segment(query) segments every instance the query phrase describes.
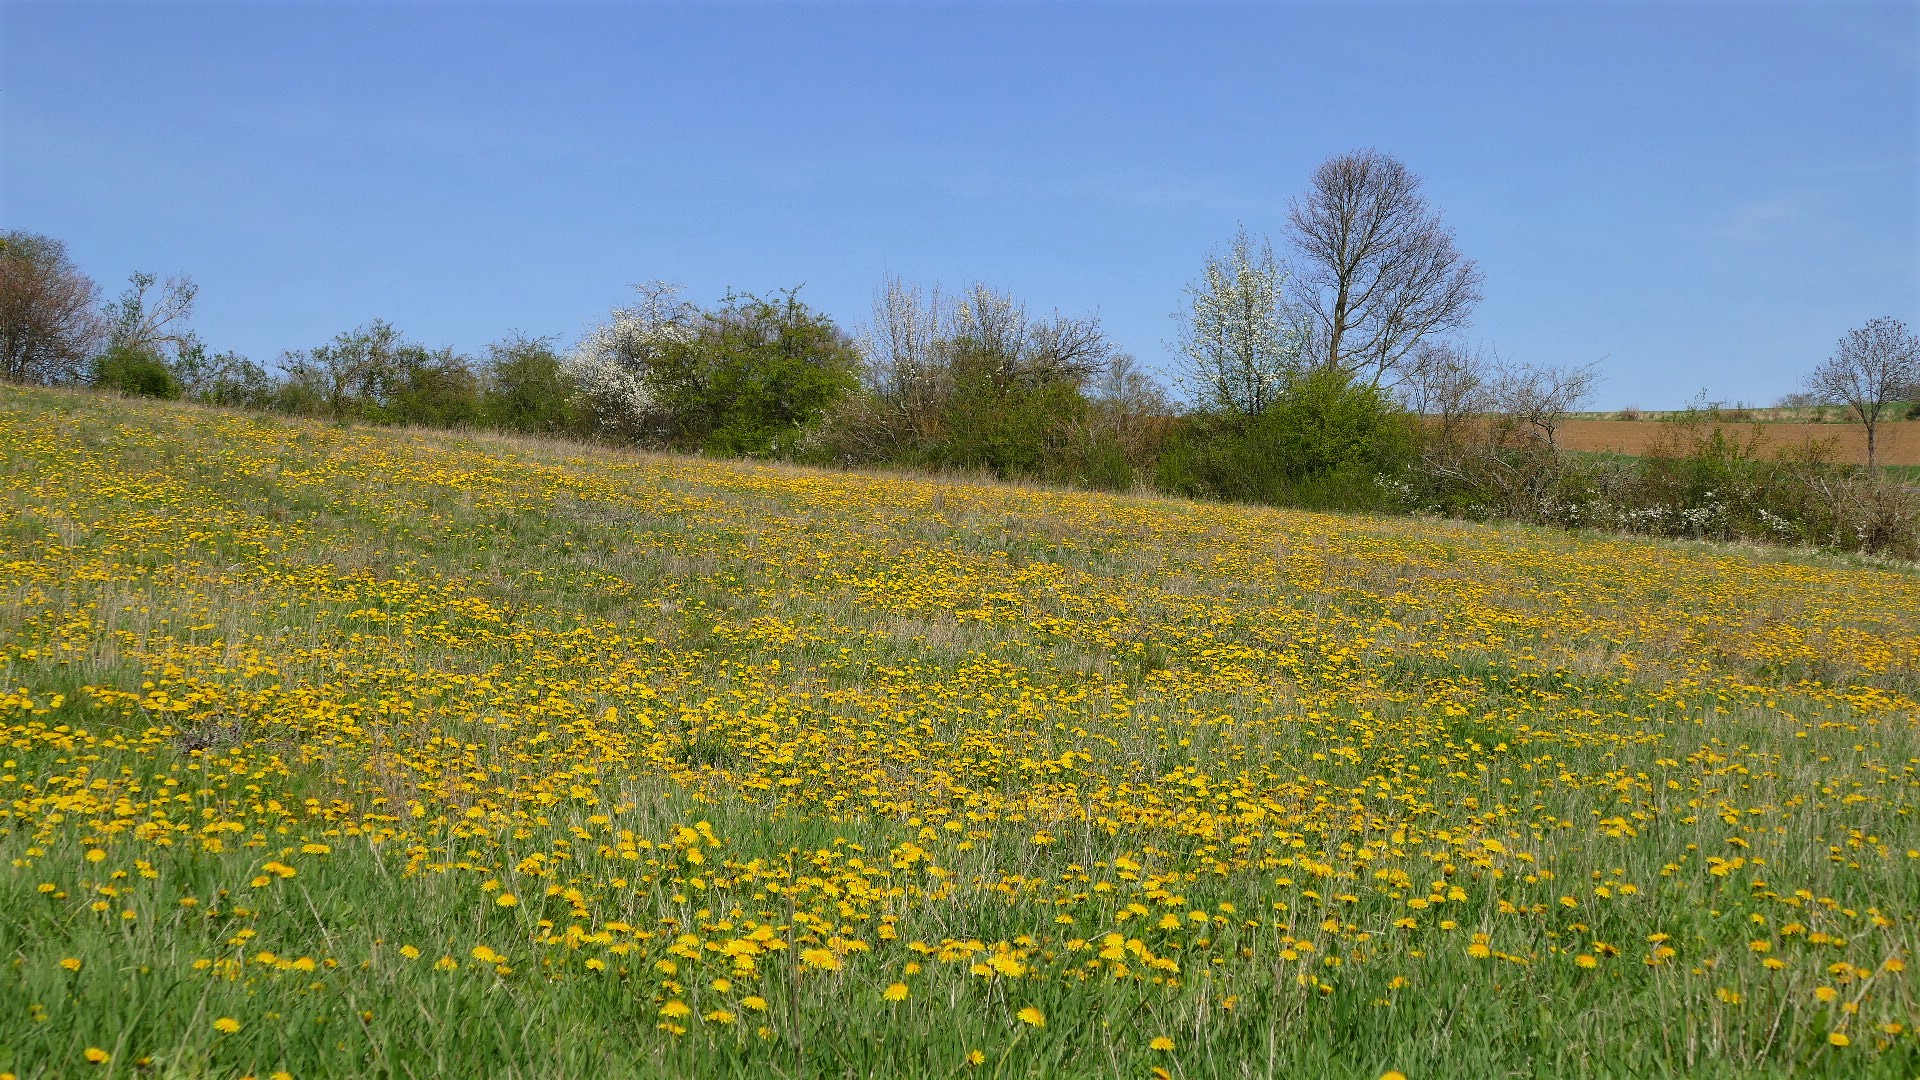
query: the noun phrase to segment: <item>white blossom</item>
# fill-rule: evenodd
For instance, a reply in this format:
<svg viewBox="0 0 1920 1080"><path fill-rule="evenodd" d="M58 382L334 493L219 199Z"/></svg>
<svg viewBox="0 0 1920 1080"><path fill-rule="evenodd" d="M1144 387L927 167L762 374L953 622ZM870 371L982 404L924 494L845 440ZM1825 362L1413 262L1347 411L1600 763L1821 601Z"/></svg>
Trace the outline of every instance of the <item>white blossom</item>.
<svg viewBox="0 0 1920 1080"><path fill-rule="evenodd" d="M1287 302L1285 292L1288 274L1275 260L1270 244L1263 242L1257 248L1243 229L1224 256L1209 256L1202 281L1187 290L1192 300L1190 311L1183 314L1183 333L1176 347L1187 358L1187 369L1180 381L1187 393L1204 406L1227 407L1248 415L1258 414L1271 404L1302 367L1311 334L1304 317Z"/></svg>
<svg viewBox="0 0 1920 1080"><path fill-rule="evenodd" d="M650 366L664 347L692 340L694 307L678 298L679 286L658 281L634 287L640 298L633 306L612 309L606 322L591 327L561 362L565 371L592 412L603 436L631 436L643 428L655 402L648 385Z"/></svg>

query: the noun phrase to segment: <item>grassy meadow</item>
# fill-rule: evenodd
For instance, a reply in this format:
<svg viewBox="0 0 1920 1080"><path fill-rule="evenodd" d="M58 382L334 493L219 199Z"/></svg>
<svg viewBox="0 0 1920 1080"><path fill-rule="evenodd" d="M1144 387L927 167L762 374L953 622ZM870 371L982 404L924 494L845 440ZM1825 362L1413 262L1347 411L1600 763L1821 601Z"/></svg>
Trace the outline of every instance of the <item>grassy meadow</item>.
<svg viewBox="0 0 1920 1080"><path fill-rule="evenodd" d="M622 453L561 443L339 426L60 392L0 389L0 1075L15 1077L1108 1077L1913 1076L1920 1072L1920 572L1865 560L1422 520L1360 518Z"/></svg>

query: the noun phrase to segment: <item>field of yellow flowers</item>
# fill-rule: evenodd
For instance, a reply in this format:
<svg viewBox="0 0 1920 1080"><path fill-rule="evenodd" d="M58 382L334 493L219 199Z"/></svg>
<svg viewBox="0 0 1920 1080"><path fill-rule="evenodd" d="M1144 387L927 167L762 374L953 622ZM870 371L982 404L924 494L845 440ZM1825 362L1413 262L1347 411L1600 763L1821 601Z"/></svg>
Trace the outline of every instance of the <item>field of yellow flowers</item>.
<svg viewBox="0 0 1920 1080"><path fill-rule="evenodd" d="M1920 572L1822 557L1416 520L1368 519L626 454L555 443L324 425L47 391L0 390L0 1075L15 1077L1221 1076L1916 1075L1920 877Z"/></svg>

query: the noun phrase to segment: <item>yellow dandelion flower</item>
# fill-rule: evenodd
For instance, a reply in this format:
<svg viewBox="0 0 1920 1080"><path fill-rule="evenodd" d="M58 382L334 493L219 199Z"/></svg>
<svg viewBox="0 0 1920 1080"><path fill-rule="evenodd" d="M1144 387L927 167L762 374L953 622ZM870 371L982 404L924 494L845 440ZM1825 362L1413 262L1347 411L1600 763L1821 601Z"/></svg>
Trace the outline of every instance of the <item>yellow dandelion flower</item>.
<svg viewBox="0 0 1920 1080"><path fill-rule="evenodd" d="M84 1050L83 1056L86 1061L96 1065L105 1064L111 1060L111 1054L104 1049L89 1046Z"/></svg>
<svg viewBox="0 0 1920 1080"><path fill-rule="evenodd" d="M1175 1047L1173 1040L1169 1037L1163 1035L1154 1037L1149 1043L1149 1048L1155 1051L1164 1052L1171 1052Z"/></svg>
<svg viewBox="0 0 1920 1080"><path fill-rule="evenodd" d="M505 908L512 907L518 904L517 896L511 893L501 893L495 900L496 905Z"/></svg>
<svg viewBox="0 0 1920 1080"><path fill-rule="evenodd" d="M904 1000L909 996L909 988L904 982L894 982L885 989L882 995L887 1001L896 1002Z"/></svg>
<svg viewBox="0 0 1920 1080"><path fill-rule="evenodd" d="M71 972L76 972L82 969L83 963L79 958L70 957L62 959L59 963L61 967Z"/></svg>
<svg viewBox="0 0 1920 1080"><path fill-rule="evenodd" d="M1838 1047L1845 1047L1850 1045L1851 1039L1845 1034L1837 1031L1830 1033L1827 1037L1828 1044Z"/></svg>
<svg viewBox="0 0 1920 1080"><path fill-rule="evenodd" d="M1025 1006L1016 1015L1018 1020L1033 1027L1042 1028L1046 1025L1045 1015L1037 1008L1033 1006Z"/></svg>
<svg viewBox="0 0 1920 1080"><path fill-rule="evenodd" d="M689 1016L693 1010L683 1001L675 998L665 1003L659 1011L661 1016L675 1019Z"/></svg>
<svg viewBox="0 0 1920 1080"><path fill-rule="evenodd" d="M212 1026L216 1031L225 1034L233 1034L240 1030L242 1024L234 1017L223 1016L214 1020Z"/></svg>
<svg viewBox="0 0 1920 1080"><path fill-rule="evenodd" d="M811 968L828 971L837 971L842 969L844 963L832 950L823 948L814 948L801 951L801 959L804 965Z"/></svg>

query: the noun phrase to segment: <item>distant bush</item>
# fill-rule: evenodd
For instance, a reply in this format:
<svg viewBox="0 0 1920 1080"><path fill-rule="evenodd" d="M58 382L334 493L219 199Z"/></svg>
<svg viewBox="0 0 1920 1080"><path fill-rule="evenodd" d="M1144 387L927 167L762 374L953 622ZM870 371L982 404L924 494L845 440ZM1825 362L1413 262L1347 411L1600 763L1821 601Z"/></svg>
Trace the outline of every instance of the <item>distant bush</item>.
<svg viewBox="0 0 1920 1080"><path fill-rule="evenodd" d="M1384 393L1336 369L1319 368L1295 377L1279 390L1269 407L1254 415L1222 410L1187 417L1165 449L1156 472L1159 487L1174 493L1322 509L1374 510L1385 504L1379 478L1395 476L1412 460L1416 446L1414 419Z"/></svg>
<svg viewBox="0 0 1920 1080"><path fill-rule="evenodd" d="M679 298L677 286L655 283L641 287L635 305L616 309L559 362L559 374L574 388L573 401L592 431L601 439L688 451L765 457L792 455L813 426L858 385L859 355L852 341L829 318L800 301L795 289L763 296L730 293L716 308L702 309Z"/></svg>
<svg viewBox="0 0 1920 1080"><path fill-rule="evenodd" d="M1566 527L1602 529L1671 537L1794 544L1920 559L1920 493L1874 470L1833 463L1831 440L1769 450L1758 425L1742 425L1715 407L1696 407L1667 419L1664 435L1640 458L1561 453L1538 443L1502 442L1493 423L1481 440L1429 447L1416 467L1403 472L1392 487L1400 507L1474 518L1505 518Z"/></svg>
<svg viewBox="0 0 1920 1080"><path fill-rule="evenodd" d="M90 365L89 381L93 386L132 396L141 396L165 399L178 399L183 389L165 359L149 350L125 346L114 346L95 358Z"/></svg>
<svg viewBox="0 0 1920 1080"><path fill-rule="evenodd" d="M489 355L480 374L483 386L478 407L480 424L494 429L541 435L582 434L588 426L577 387L562 368L561 358L550 339L514 334L489 346Z"/></svg>
<svg viewBox="0 0 1920 1080"><path fill-rule="evenodd" d="M663 345L646 366L644 378L666 444L678 449L757 457L790 455L804 432L832 405L856 388L859 357L852 342L827 316L806 306L792 290L768 296L728 295L718 308L698 313L689 336Z"/></svg>
<svg viewBox="0 0 1920 1080"><path fill-rule="evenodd" d="M863 385L825 414L820 425L800 449L806 459L841 465L888 464L987 472L1005 479L1025 478L1107 489L1128 489L1150 472L1159 437L1147 432L1164 428L1167 406L1157 387L1106 337L1095 317L1035 317L1016 299L977 284L952 299L890 279L875 299L874 322L861 344Z"/></svg>

